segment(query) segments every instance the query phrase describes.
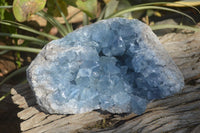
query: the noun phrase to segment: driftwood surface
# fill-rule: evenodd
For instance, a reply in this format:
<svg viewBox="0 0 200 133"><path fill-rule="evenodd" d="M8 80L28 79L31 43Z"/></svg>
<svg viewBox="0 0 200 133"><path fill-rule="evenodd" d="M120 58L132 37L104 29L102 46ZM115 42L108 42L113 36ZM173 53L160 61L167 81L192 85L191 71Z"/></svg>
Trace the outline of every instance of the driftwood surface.
<svg viewBox="0 0 200 133"><path fill-rule="evenodd" d="M111 114L107 112L95 111L87 113L75 115L65 115L47 114L41 111L36 103L35 97L28 84L17 85L11 89L12 99L14 103L18 105L19 108L22 108L22 111L17 114L20 119L23 120L20 125L21 131L24 133L39 133L41 132L52 133L97 132L114 133L121 133L138 132L145 133L156 132L154 133L166 132L187 133L189 132L196 133L200 132L200 32L195 33L173 33L167 34L161 37L160 36L160 40L173 59L180 69L184 75L186 84L184 89L179 93L161 100L156 100L149 103L146 110L144 114L140 115L133 114Z"/></svg>

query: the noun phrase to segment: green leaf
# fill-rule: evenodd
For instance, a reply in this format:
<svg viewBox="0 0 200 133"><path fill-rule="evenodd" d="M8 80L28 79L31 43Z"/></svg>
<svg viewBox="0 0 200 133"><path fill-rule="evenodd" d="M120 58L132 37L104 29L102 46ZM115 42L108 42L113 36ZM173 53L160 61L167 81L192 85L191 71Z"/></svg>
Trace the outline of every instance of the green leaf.
<svg viewBox="0 0 200 133"><path fill-rule="evenodd" d="M115 12L116 12L119 2L120 1L115 0L111 0L106 4L106 8L104 17L108 17L109 16Z"/></svg>
<svg viewBox="0 0 200 133"><path fill-rule="evenodd" d="M0 51L0 55L6 54L6 53L10 51L8 50L2 50L4 51Z"/></svg>
<svg viewBox="0 0 200 133"><path fill-rule="evenodd" d="M48 34L44 32L39 31L27 26L20 23L19 23L12 21L6 20L2 20L4 21L0 21L0 25L1 24L9 26L18 28L24 30L37 34L48 38L51 39L60 39L58 37Z"/></svg>
<svg viewBox="0 0 200 133"><path fill-rule="evenodd" d="M30 15L39 11L43 9L46 3L46 0L14 0L13 5L13 11L14 15L17 20L17 21L22 22L28 19Z"/></svg>
<svg viewBox="0 0 200 133"><path fill-rule="evenodd" d="M21 51L25 52L38 53L42 50L40 49L27 47L15 46L8 46L0 45L0 49L4 50L8 50Z"/></svg>
<svg viewBox="0 0 200 133"><path fill-rule="evenodd" d="M183 25L174 25L168 24L164 24L162 25L156 25L150 26L152 30L168 29L170 28L183 29L197 32L200 31L200 28L196 27L189 26Z"/></svg>
<svg viewBox="0 0 200 133"><path fill-rule="evenodd" d="M0 32L0 36L5 36L13 38L15 38L20 39L18 38L25 40L26 40L38 45L39 46L43 46L49 42L45 40L44 40L29 36L18 34L3 33Z"/></svg>
<svg viewBox="0 0 200 133"><path fill-rule="evenodd" d="M1 97L0 98L0 102L6 98L6 97L10 95L10 91L8 92Z"/></svg>
<svg viewBox="0 0 200 133"><path fill-rule="evenodd" d="M128 0L120 0L119 2L119 6L117 8L118 12L120 10L126 9L131 7L131 5ZM130 18L132 18L132 14L129 12L125 14L124 13L123 17Z"/></svg>
<svg viewBox="0 0 200 133"><path fill-rule="evenodd" d="M14 7L11 5L7 5L6 3L6 6L0 6L1 9L6 9Z"/></svg>
<svg viewBox="0 0 200 133"><path fill-rule="evenodd" d="M94 18L96 17L97 9L97 0L65 0L66 3L70 5L74 6L85 12L89 17Z"/></svg>
<svg viewBox="0 0 200 133"><path fill-rule="evenodd" d="M16 51L15 54L16 59L15 63L17 64L17 68L21 68L22 64L21 59L21 53L18 51Z"/></svg>
<svg viewBox="0 0 200 133"><path fill-rule="evenodd" d="M5 9L9 7L6 5L8 5L7 1L6 3L5 0L1 0L0 3L0 20L3 20L5 17Z"/></svg>
<svg viewBox="0 0 200 133"><path fill-rule="evenodd" d="M55 3L59 11L59 12L63 18L65 22L67 29L67 31L68 33L73 31L72 27L73 26L69 24L64 13L61 8L59 4L56 0L54 0Z"/></svg>
<svg viewBox="0 0 200 133"><path fill-rule="evenodd" d="M150 6L154 5L157 6L155 5L160 6L164 6L169 7L167 6L171 7L169 6L173 5L181 6L193 8L195 10L199 13L200 13L200 11L198 10L199 9L191 5L187 4L180 3L176 2L153 2L151 3L139 4L134 7Z"/></svg>
<svg viewBox="0 0 200 133"><path fill-rule="evenodd" d="M84 12L83 17L83 26L90 24L89 23L89 18L88 17Z"/></svg>
<svg viewBox="0 0 200 133"><path fill-rule="evenodd" d="M42 17L49 22L49 23L57 28L58 28L58 32L63 36L66 36L68 33L67 29L60 23L52 16L48 14L43 11L39 11L41 12L37 12L36 14Z"/></svg>
<svg viewBox="0 0 200 133"><path fill-rule="evenodd" d="M132 6L131 8L125 9L117 12L107 17L106 19L114 17L118 17L126 13L134 11L147 10L152 9L163 10L172 12L180 14L187 17L193 21L195 23L196 23L194 19L190 16L180 11L173 9L165 7L157 6L140 6L142 7L138 6Z"/></svg>
<svg viewBox="0 0 200 133"><path fill-rule="evenodd" d="M48 10L47 13L55 17L61 17L60 11L59 11L58 7L57 7L55 2L53 1L55 0L48 0L47 2L47 6ZM56 1L58 4L64 15L67 16L68 14L67 6L68 6L66 2L63 0L56 0Z"/></svg>

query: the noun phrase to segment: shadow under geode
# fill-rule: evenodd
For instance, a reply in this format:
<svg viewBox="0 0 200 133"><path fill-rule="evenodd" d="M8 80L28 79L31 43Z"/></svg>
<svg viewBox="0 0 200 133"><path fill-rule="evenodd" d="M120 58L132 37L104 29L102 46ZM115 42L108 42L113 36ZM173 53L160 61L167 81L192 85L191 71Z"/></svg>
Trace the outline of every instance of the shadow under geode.
<svg viewBox="0 0 200 133"><path fill-rule="evenodd" d="M4 99L1 101L0 102L0 132L5 133L20 133L20 126L21 120L17 117L17 113L21 111L22 110L18 108L13 102L10 95L8 96ZM12 85L5 84L0 87L0 97L5 94L8 93Z"/></svg>

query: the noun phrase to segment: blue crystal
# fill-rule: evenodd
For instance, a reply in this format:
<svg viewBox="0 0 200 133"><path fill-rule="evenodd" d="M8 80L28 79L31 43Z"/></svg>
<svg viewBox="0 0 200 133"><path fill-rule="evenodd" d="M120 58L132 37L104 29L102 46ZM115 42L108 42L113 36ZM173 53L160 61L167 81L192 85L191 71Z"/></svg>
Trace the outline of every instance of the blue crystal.
<svg viewBox="0 0 200 133"><path fill-rule="evenodd" d="M112 19L105 20L80 28L61 39L52 41L44 47L31 64L27 70L27 77L31 87L35 93L38 103L44 111L51 113L66 114L73 114L82 113L98 109L106 110L113 113L129 113L133 112L139 114L144 112L147 104L152 100L166 97L178 92L184 87L184 79L180 71L166 52L155 35L147 25L135 19L131 20L120 18L114 18Z"/></svg>

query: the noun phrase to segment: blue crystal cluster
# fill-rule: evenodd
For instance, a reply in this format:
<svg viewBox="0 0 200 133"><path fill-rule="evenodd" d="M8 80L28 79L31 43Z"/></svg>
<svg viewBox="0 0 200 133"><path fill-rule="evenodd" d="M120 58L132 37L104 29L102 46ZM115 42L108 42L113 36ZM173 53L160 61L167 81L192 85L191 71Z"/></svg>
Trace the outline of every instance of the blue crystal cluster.
<svg viewBox="0 0 200 133"><path fill-rule="evenodd" d="M173 94L179 92L184 85L184 80L182 74L163 48L156 36L147 25L135 19L131 20L120 18L112 18L114 19L104 20L79 29L58 40L55 40L46 45L31 64L27 70L27 76L30 84L35 93L38 103L42 109L50 113L67 114L73 114L82 113L98 109L106 110L113 113L127 113L134 112L138 114L144 113L147 103L154 99L159 99Z"/></svg>

